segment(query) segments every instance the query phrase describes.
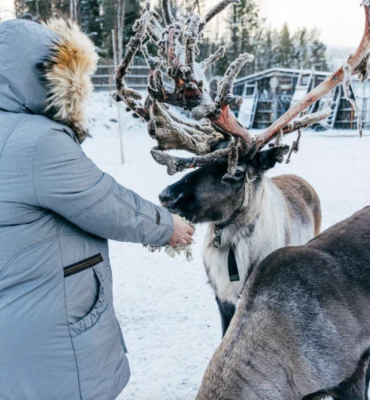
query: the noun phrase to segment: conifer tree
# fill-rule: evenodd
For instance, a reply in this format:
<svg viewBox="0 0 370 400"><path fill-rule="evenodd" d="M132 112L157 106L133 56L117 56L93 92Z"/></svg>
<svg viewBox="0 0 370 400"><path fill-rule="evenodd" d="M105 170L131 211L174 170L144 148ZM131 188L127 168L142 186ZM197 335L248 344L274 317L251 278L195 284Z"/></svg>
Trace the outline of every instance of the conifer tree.
<svg viewBox="0 0 370 400"><path fill-rule="evenodd" d="M328 68L326 54L327 47L319 38L319 33L316 28L311 31L310 55L311 63L315 70L322 71L327 71Z"/></svg>
<svg viewBox="0 0 370 400"><path fill-rule="evenodd" d="M100 15L100 0L81 0L81 24L84 31L88 33L90 37L99 49L102 45L103 40L102 23L102 19Z"/></svg>
<svg viewBox="0 0 370 400"><path fill-rule="evenodd" d="M246 52L255 55L255 61L246 65L241 72L240 77L259 71L276 67L306 69L327 70L326 47L320 39L319 31L315 30L309 31L305 28L298 29L292 36L286 23L279 32L267 27L259 14L259 8L256 0L241 0L239 4L229 8L226 17L222 17L208 26L205 32L203 43L199 43L199 59L205 59L222 45L226 46L226 55L210 68L208 75L223 75L230 64L242 53ZM82 25L83 30L88 34L98 48L101 56L113 59L111 30L114 29L118 39L118 8L119 4L123 5L124 16L120 31L122 31L122 49L127 44L133 32L132 28L135 21L140 17L144 0L75 0L77 5L78 22ZM18 17L32 19L38 21L49 18L54 15L69 16L71 0L15 0L16 12ZM185 24L189 16L194 13L204 16L207 10L214 5L214 0L171 0L171 7L174 16ZM159 0L155 4L158 9ZM148 49L153 49L151 44Z"/></svg>
<svg viewBox="0 0 370 400"><path fill-rule="evenodd" d="M291 68L294 63L294 56L295 50L293 42L290 33L288 25L285 23L279 36L279 44L277 48L277 60L278 66L286 68Z"/></svg>
<svg viewBox="0 0 370 400"><path fill-rule="evenodd" d="M259 55L256 60L258 71L270 69L276 66L276 42L275 38L278 36L276 31L268 28L262 37L259 49Z"/></svg>
<svg viewBox="0 0 370 400"><path fill-rule="evenodd" d="M102 12L102 19L101 23L102 27L102 34L103 38L102 43L102 52L106 54L108 58L113 58L112 42L111 33L112 29L117 30L117 12L118 4L117 0L100 0ZM135 22L140 16L142 12L142 0L130 0L125 2L124 13L123 42L123 47L124 49L133 33L132 29Z"/></svg>
<svg viewBox="0 0 370 400"><path fill-rule="evenodd" d="M296 31L293 37L293 40L295 48L295 68L306 69L311 68L312 64L310 58L310 49L309 45L310 39L309 34L306 28L301 28Z"/></svg>
<svg viewBox="0 0 370 400"><path fill-rule="evenodd" d="M256 40L261 28L261 21L259 17L259 10L254 0L241 0L240 3L231 8L230 15L227 22L231 38L228 48L228 57L232 60L237 58L240 54L245 52L255 54L258 48ZM247 64L241 72L241 76L250 73L254 72L255 68L254 64Z"/></svg>

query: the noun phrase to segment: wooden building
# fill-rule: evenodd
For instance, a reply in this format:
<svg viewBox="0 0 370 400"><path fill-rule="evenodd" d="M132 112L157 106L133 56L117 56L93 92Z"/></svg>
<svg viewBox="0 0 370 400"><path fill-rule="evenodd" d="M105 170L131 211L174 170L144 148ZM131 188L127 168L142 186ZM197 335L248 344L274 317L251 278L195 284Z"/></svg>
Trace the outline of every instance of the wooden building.
<svg viewBox="0 0 370 400"><path fill-rule="evenodd" d="M278 68L274 68L238 79L234 86L234 93L243 97L244 101L239 110L235 110L240 121L249 129L263 129L269 126L315 87L325 80L331 74L326 72ZM305 111L310 113L331 107L332 112L329 118L318 125L316 129L357 129L357 123L354 113L349 102L345 99L342 86L340 86ZM361 83L357 78L353 78L352 87L358 101L363 123L365 128L370 128L370 82Z"/></svg>

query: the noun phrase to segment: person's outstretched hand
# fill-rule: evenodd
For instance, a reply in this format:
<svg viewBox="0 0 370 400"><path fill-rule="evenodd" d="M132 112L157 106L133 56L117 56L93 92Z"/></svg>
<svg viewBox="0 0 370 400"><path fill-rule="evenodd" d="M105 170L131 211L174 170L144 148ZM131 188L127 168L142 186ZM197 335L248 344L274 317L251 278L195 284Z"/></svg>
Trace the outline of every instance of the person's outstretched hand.
<svg viewBox="0 0 370 400"><path fill-rule="evenodd" d="M185 246L191 242L192 236L194 233L194 229L183 220L179 215L173 214L172 215L174 222L174 232L170 240L169 239L169 244L174 247L176 247L178 243L184 246Z"/></svg>

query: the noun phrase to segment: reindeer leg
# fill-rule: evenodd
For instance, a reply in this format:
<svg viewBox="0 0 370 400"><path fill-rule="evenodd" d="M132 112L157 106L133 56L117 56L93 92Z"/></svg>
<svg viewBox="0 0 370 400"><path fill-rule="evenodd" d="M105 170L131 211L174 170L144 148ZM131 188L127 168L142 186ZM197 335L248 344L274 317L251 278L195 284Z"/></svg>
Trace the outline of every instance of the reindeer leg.
<svg viewBox="0 0 370 400"><path fill-rule="evenodd" d="M221 317L222 331L222 337L224 337L235 313L236 309L235 305L230 303L221 301L219 298L215 298L218 305Z"/></svg>

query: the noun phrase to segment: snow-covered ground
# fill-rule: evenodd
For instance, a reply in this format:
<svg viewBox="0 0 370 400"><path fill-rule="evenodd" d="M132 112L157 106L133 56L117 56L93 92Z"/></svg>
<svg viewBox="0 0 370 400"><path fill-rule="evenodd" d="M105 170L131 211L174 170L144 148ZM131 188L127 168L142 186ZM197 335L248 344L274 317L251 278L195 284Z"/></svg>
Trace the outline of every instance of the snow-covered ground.
<svg viewBox="0 0 370 400"><path fill-rule="evenodd" d="M221 329L217 307L202 264L202 243L205 226L197 228L193 262L188 263L183 257L170 258L164 253L150 253L139 245L111 242L111 260L113 269L115 306L118 317L125 336L132 373L131 381L118 399L159 400L194 399L205 369L221 338ZM312 184L321 198L323 215L323 230L370 204L370 135L368 131L360 141L355 131L334 131L319 133L308 131L302 136L300 153L293 155L291 163L279 165L271 172L271 176L286 173L298 174ZM155 143L147 134L145 125L127 115L121 106L125 156L125 164L121 166L116 103L111 106L108 93L95 93L89 105L90 130L93 138L86 141L83 147L88 156L103 170L113 176L122 184L134 190L147 199L158 203L158 194L167 186L180 178L180 174L173 177L167 175L164 167L157 165L148 153ZM285 141L290 144L294 135Z"/></svg>

